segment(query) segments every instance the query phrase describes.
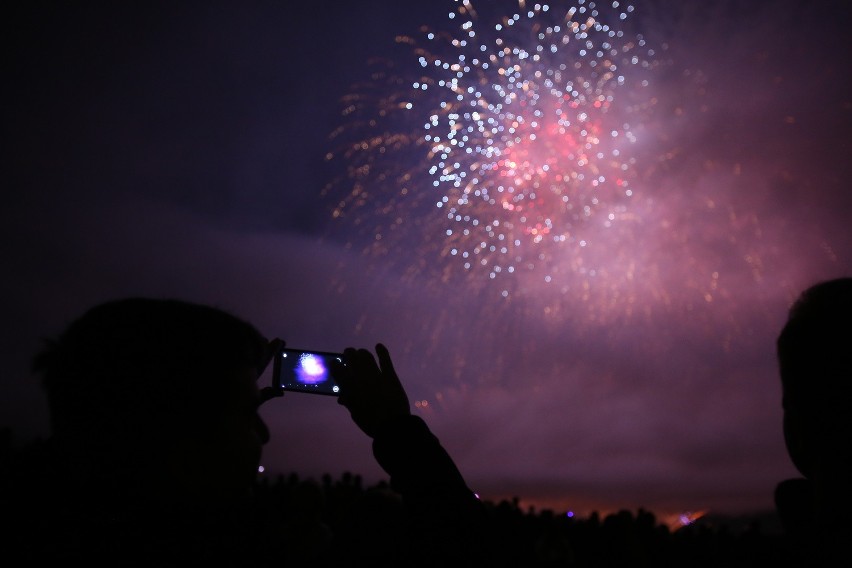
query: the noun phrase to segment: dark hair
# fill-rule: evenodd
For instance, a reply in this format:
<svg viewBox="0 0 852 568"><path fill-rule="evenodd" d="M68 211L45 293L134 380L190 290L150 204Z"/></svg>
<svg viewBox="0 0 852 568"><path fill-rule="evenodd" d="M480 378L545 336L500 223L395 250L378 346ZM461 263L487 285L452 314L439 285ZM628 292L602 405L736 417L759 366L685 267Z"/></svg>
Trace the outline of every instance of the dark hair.
<svg viewBox="0 0 852 568"><path fill-rule="evenodd" d="M841 404L848 405L852 391L852 278L841 278L818 283L805 290L790 309L788 320L777 340L777 349L783 392L783 407L788 410L793 408L804 413L814 413Z"/></svg>
<svg viewBox="0 0 852 568"><path fill-rule="evenodd" d="M115 435L132 435L133 428L145 427L154 429L172 426L168 421L187 413L197 399L212 399L237 369L260 365L266 344L262 335L250 324L217 308L171 299L129 298L108 302L91 308L35 357L33 367L40 376L47 393L54 433L65 431L99 432L105 429L126 430Z"/></svg>

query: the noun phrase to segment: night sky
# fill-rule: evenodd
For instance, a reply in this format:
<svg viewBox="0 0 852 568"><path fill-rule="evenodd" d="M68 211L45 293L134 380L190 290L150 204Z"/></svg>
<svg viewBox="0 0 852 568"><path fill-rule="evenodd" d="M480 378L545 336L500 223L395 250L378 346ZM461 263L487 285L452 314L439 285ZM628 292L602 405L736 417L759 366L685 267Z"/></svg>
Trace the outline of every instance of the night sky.
<svg viewBox="0 0 852 568"><path fill-rule="evenodd" d="M629 200L603 200L588 219L570 219L556 206L547 215L569 241L533 248L512 273L484 254L465 269L460 250L479 247L448 220L432 176L419 111L431 97L413 93L413 83L440 70L420 67L415 50L427 44L421 25L460 37L453 1L318 2L159 2L104 4L18 3L4 16L2 259L2 390L0 420L21 443L48 433L46 403L28 364L41 343L97 302L128 296L173 297L215 305L250 320L268 337L280 337L293 347L330 351L387 344L414 407L438 435L475 491L487 499L519 496L524 503L583 511L643 507L665 514L690 511L739 513L771 508L774 484L795 474L783 447L774 341L795 295L819 280L852 274L850 166L850 6L845 2L789 0L700 2L637 0L625 28L654 47L654 64L626 75L647 82L639 91L618 90L604 121L618 117L617 136L630 135ZM331 397L290 394L263 407L273 437L264 455L265 474L295 471L305 475L361 473L368 482L385 476L372 460L369 441ZM517 1L476 2L477 26L519 12ZM566 137L544 138L528 156L556 155L561 165ZM392 62L394 85L375 74L378 57ZM388 99L417 102L410 114L388 106ZM341 148L358 141L380 140L349 156ZM594 220L612 204L615 221L605 228ZM342 115L352 93L359 94L357 115ZM470 215L497 216L487 205L474 205ZM503 229L515 213L498 203ZM448 55L448 44L433 44L430 52ZM414 45L394 41L400 34L417 38ZM572 199L593 197L573 187Z"/></svg>

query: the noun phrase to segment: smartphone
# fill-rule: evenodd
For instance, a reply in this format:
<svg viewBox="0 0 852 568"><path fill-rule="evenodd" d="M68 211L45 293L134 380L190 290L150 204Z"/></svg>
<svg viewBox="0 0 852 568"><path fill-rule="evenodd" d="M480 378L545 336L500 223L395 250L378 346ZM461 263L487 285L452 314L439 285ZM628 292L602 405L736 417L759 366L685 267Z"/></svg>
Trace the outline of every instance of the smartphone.
<svg viewBox="0 0 852 568"><path fill-rule="evenodd" d="M334 360L343 363L343 354L290 348L283 348L276 356L273 369L273 387L280 390L339 396L339 387L331 375L331 365Z"/></svg>

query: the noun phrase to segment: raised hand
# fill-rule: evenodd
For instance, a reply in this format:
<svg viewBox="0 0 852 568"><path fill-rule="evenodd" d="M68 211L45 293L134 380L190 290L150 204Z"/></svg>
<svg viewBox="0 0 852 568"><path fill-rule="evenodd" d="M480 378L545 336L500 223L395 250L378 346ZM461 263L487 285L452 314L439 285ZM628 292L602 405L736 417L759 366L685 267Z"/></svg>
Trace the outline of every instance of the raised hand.
<svg viewBox="0 0 852 568"><path fill-rule="evenodd" d="M338 402L349 410L353 420L367 435L374 438L382 429L399 417L411 415L410 404L406 393L396 373L388 349L380 343L375 346L378 360L366 349L348 348L344 350L344 364L335 364L332 368L332 375L341 387L341 392Z"/></svg>

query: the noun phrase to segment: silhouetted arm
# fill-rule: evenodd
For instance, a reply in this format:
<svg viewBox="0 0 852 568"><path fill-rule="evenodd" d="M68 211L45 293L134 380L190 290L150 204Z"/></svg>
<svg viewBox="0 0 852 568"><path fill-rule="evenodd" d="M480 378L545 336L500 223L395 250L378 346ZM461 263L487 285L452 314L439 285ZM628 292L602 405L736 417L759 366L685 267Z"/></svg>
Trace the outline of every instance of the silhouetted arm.
<svg viewBox="0 0 852 568"><path fill-rule="evenodd" d="M378 363L368 350L347 349L344 353L345 367L336 367L333 373L342 390L339 403L347 408L356 424L373 439L373 452L380 466L389 474L391 487L401 495L409 515L413 537L419 544L427 562L431 558L437 562L448 557L481 559L484 527L484 511L481 503L469 488L452 459L422 419L411 414L408 398L394 369L387 349L380 344L376 346Z"/></svg>

